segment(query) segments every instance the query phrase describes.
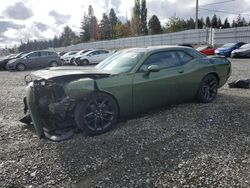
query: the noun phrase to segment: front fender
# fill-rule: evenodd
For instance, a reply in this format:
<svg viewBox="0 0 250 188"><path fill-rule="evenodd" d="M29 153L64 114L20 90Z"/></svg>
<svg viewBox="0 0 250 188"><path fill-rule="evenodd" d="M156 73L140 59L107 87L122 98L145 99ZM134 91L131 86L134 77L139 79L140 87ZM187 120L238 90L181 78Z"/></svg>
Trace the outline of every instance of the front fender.
<svg viewBox="0 0 250 188"><path fill-rule="evenodd" d="M73 81L69 83L64 86L64 90L66 95L75 99L83 99L81 98L85 97L90 94L96 90L95 87L95 80L88 78L84 78L80 79Z"/></svg>

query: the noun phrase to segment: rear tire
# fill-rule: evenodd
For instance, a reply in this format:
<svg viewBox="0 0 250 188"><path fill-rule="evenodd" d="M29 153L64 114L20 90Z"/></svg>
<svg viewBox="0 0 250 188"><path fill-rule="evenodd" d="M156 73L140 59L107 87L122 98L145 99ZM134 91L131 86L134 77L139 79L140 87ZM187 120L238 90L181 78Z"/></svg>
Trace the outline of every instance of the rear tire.
<svg viewBox="0 0 250 188"><path fill-rule="evenodd" d="M50 66L53 67L57 67L58 65L58 63L54 61L50 63Z"/></svg>
<svg viewBox="0 0 250 188"><path fill-rule="evenodd" d="M19 71L24 71L26 68L24 64L22 63L20 63L16 65L16 69Z"/></svg>
<svg viewBox="0 0 250 188"><path fill-rule="evenodd" d="M197 95L198 101L203 103L207 103L211 102L216 98L218 90L218 81L215 75L210 74L206 76L202 79Z"/></svg>
<svg viewBox="0 0 250 188"><path fill-rule="evenodd" d="M86 59L85 59L81 61L80 65L89 65L89 61Z"/></svg>
<svg viewBox="0 0 250 188"><path fill-rule="evenodd" d="M112 128L115 125L118 118L118 107L116 102L110 95L102 93L96 93L92 95L87 100L80 103L76 107L74 115L75 121L79 129L85 131L89 135L98 135L106 132Z"/></svg>

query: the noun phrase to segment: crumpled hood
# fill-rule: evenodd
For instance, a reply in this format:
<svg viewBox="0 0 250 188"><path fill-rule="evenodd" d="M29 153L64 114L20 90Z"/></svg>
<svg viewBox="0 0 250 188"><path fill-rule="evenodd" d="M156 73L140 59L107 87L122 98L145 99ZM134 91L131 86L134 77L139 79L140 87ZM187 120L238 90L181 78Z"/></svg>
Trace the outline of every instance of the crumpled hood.
<svg viewBox="0 0 250 188"><path fill-rule="evenodd" d="M94 67L75 67L70 66L66 67L58 67L41 70L33 72L31 74L37 77L47 79L59 77L78 75L83 75L81 76L88 75L109 75L113 74L112 72L101 70Z"/></svg>

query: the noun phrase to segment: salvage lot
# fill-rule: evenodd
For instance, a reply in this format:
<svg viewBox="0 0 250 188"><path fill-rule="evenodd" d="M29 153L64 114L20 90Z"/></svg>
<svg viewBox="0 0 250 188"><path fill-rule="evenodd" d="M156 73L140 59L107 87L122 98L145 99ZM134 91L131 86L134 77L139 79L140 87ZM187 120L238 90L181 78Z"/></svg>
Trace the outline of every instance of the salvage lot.
<svg viewBox="0 0 250 188"><path fill-rule="evenodd" d="M229 89L226 85L219 90L219 95L213 103L207 104L201 104L193 102L173 106L153 111L136 118L119 123L112 131L96 137L89 137L81 133L77 134L70 140L57 143L44 139L38 139L32 127L23 125L18 121L23 115L22 99L25 93L25 84L22 77L29 72L12 72L0 71L0 187L97 187L185 187L185 185L204 187L250 187L250 90L242 89ZM232 59L233 71L229 81L237 79L250 77L250 59Z"/></svg>

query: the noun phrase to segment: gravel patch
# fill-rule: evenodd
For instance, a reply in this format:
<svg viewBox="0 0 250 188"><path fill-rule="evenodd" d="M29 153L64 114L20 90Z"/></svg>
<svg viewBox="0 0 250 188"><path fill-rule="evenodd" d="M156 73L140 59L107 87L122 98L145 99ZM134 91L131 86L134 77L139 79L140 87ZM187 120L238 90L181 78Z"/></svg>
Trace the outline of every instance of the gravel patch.
<svg viewBox="0 0 250 188"><path fill-rule="evenodd" d="M215 101L209 104L202 104L194 102L171 106L144 114L139 117L120 122L112 131L96 137L89 137L82 133L76 134L72 139L57 143L44 139L40 139L35 135L33 127L24 125L18 121L23 115L23 108L22 99L25 94L25 84L22 77L29 72L12 72L0 71L0 187L25 187L29 188L48 187L144 187L250 187L250 90L244 89L229 89L227 85L220 89L218 96ZM250 78L250 59L232 59L233 72L228 82L242 78Z"/></svg>

